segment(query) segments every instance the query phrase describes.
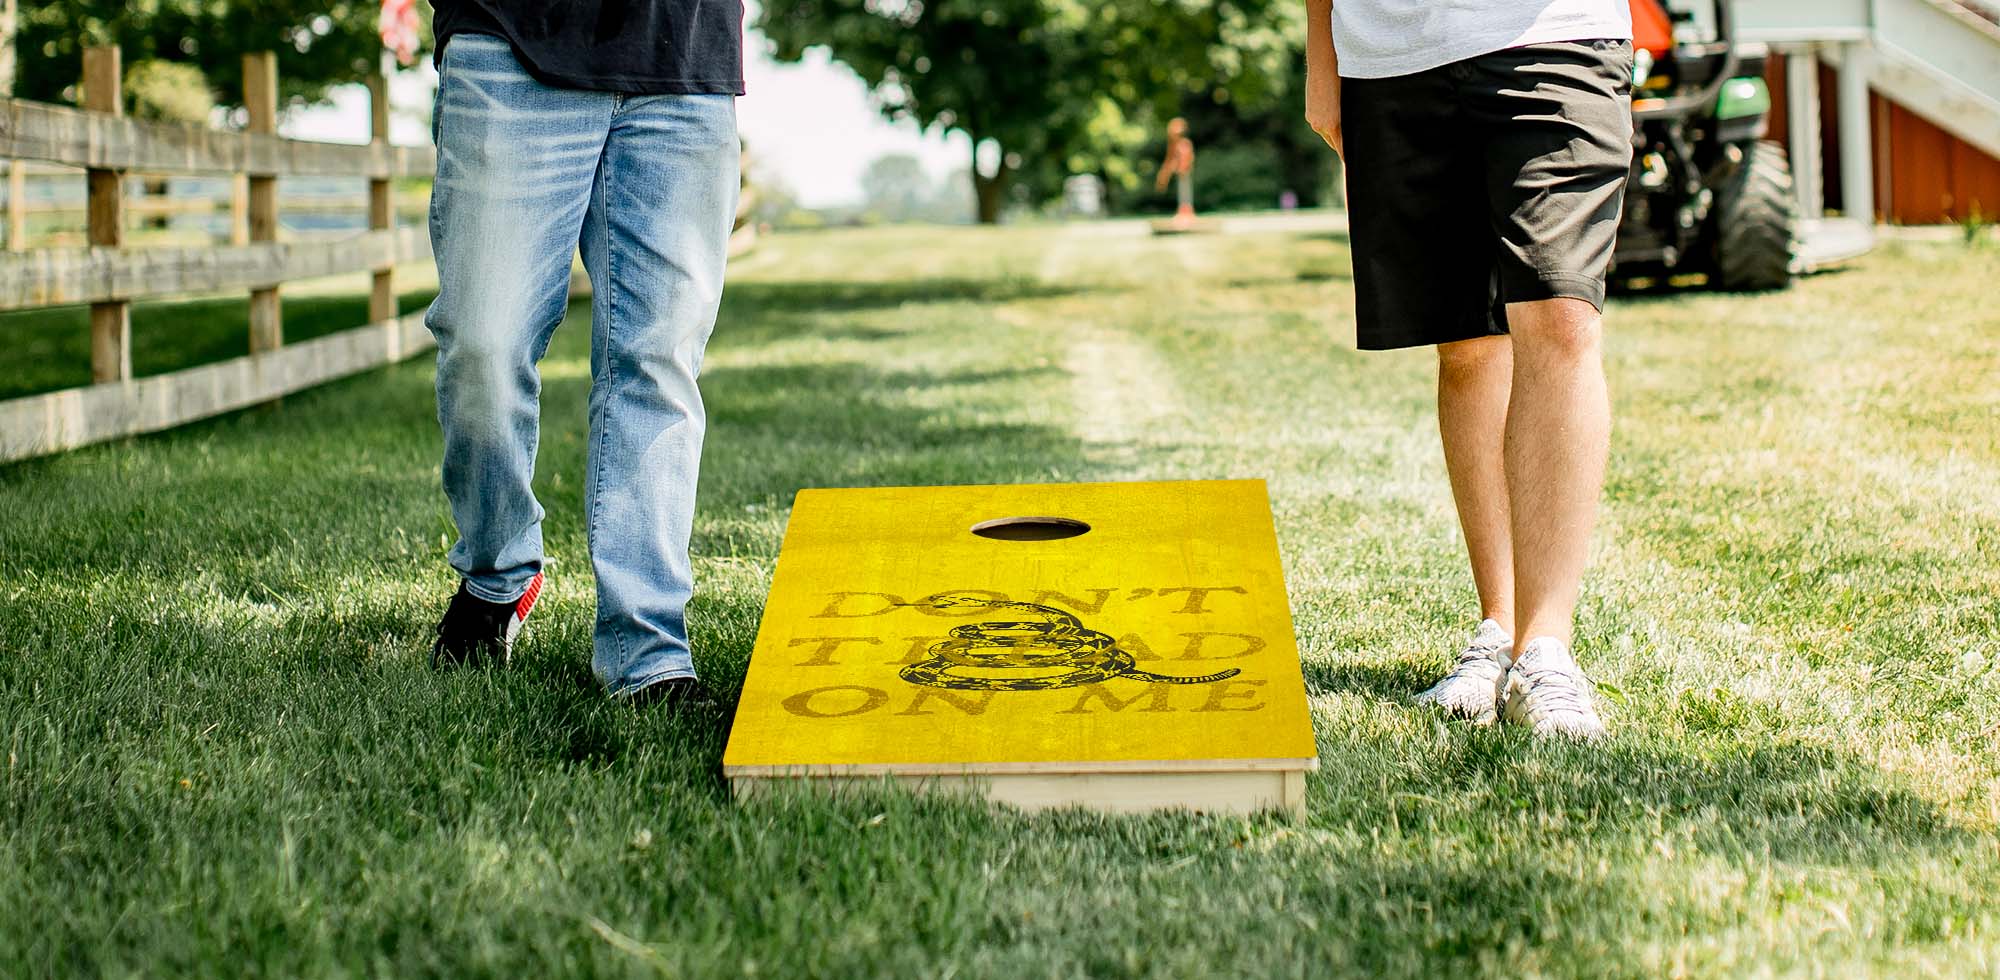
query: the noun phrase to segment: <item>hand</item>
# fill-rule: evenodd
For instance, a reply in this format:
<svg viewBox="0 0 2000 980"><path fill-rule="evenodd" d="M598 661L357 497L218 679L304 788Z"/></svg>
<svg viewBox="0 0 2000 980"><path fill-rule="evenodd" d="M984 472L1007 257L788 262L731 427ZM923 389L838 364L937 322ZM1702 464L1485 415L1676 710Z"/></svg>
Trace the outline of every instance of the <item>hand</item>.
<svg viewBox="0 0 2000 980"><path fill-rule="evenodd" d="M1308 68L1306 84L1306 118L1310 126L1338 154L1344 156L1344 148L1340 102L1340 78L1335 71Z"/></svg>

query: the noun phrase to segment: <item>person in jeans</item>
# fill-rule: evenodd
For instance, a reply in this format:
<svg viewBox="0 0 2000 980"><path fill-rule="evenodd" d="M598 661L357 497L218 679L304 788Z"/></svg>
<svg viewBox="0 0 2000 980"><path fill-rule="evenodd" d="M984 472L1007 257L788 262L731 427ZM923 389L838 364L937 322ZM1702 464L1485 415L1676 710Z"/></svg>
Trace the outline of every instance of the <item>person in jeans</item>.
<svg viewBox="0 0 2000 980"><path fill-rule="evenodd" d="M1347 175L1359 347L1370 350L1435 345L1439 359L1438 407L1445 460L1467 546L1483 618L1452 670L1418 699L1485 724L1503 716L1541 732L1593 738L1603 732L1591 685L1571 651L1572 621L1607 460L1610 416L1600 349L1601 313L1632 144L1630 12L1626 0L1459 0L1445 5L1398 0L1308 0L1308 122L1342 155Z"/></svg>
<svg viewBox="0 0 2000 980"><path fill-rule="evenodd" d="M426 320L437 341L437 401L444 438L443 483L459 536L448 557L461 582L438 627L431 661L438 667L504 663L543 586L542 510L532 490L540 411L537 365L565 312L572 257L579 248L593 287L586 518L597 596L592 670L616 699L706 704L691 657L684 611L693 588L689 544L705 414L696 380L723 288L726 247L737 203L739 156L734 97L742 93L740 4L734 0L434 0L439 84L434 121L437 167L429 220L441 287Z"/></svg>

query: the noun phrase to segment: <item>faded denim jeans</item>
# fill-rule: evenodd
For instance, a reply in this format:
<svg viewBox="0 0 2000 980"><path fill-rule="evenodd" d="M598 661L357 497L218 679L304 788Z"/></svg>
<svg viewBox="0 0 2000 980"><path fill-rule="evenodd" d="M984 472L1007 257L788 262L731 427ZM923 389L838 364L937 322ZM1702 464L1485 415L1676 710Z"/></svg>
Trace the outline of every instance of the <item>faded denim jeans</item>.
<svg viewBox="0 0 2000 980"><path fill-rule="evenodd" d="M429 224L441 285L426 321L437 342L437 401L444 438L443 483L459 534L448 559L473 594L488 601L513 602L543 566L542 510L531 488L539 430L540 359L565 311L573 255L579 246L593 289L586 522L597 595L592 670L614 696L694 672L684 616L693 585L689 546L705 414L696 380L723 288L726 247L737 203L739 154L732 95L639 96L549 87L525 72L504 40L463 33L450 40L443 59L434 123L438 160Z"/></svg>

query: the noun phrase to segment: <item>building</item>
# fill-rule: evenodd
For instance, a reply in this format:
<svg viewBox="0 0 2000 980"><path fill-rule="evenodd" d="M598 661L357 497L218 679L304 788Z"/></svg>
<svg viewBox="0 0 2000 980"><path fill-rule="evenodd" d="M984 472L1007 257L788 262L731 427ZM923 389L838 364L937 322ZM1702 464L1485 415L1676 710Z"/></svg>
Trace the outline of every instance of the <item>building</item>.
<svg viewBox="0 0 2000 980"><path fill-rule="evenodd" d="M1816 218L1833 209L1848 215L1872 213L1877 220L1911 224L2000 219L2000 0L1738 0L1734 7L1740 40L1767 42L1773 53L1767 76L1773 98L1771 138L1785 143L1790 151L1803 218Z"/></svg>

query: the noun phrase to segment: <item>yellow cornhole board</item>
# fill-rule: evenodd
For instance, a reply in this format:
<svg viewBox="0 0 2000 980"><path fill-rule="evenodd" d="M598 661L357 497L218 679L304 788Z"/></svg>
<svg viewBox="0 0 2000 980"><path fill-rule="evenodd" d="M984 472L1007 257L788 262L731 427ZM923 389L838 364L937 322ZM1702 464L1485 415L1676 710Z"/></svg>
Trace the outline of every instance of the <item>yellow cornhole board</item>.
<svg viewBox="0 0 2000 980"><path fill-rule="evenodd" d="M1077 805L1119 812L1175 808L1235 813L1304 807L1304 774L1318 764L1266 489L1261 481L804 490L796 499L724 758L724 773L739 794L785 779L824 784L892 779L930 787L969 789L1029 809Z"/></svg>

